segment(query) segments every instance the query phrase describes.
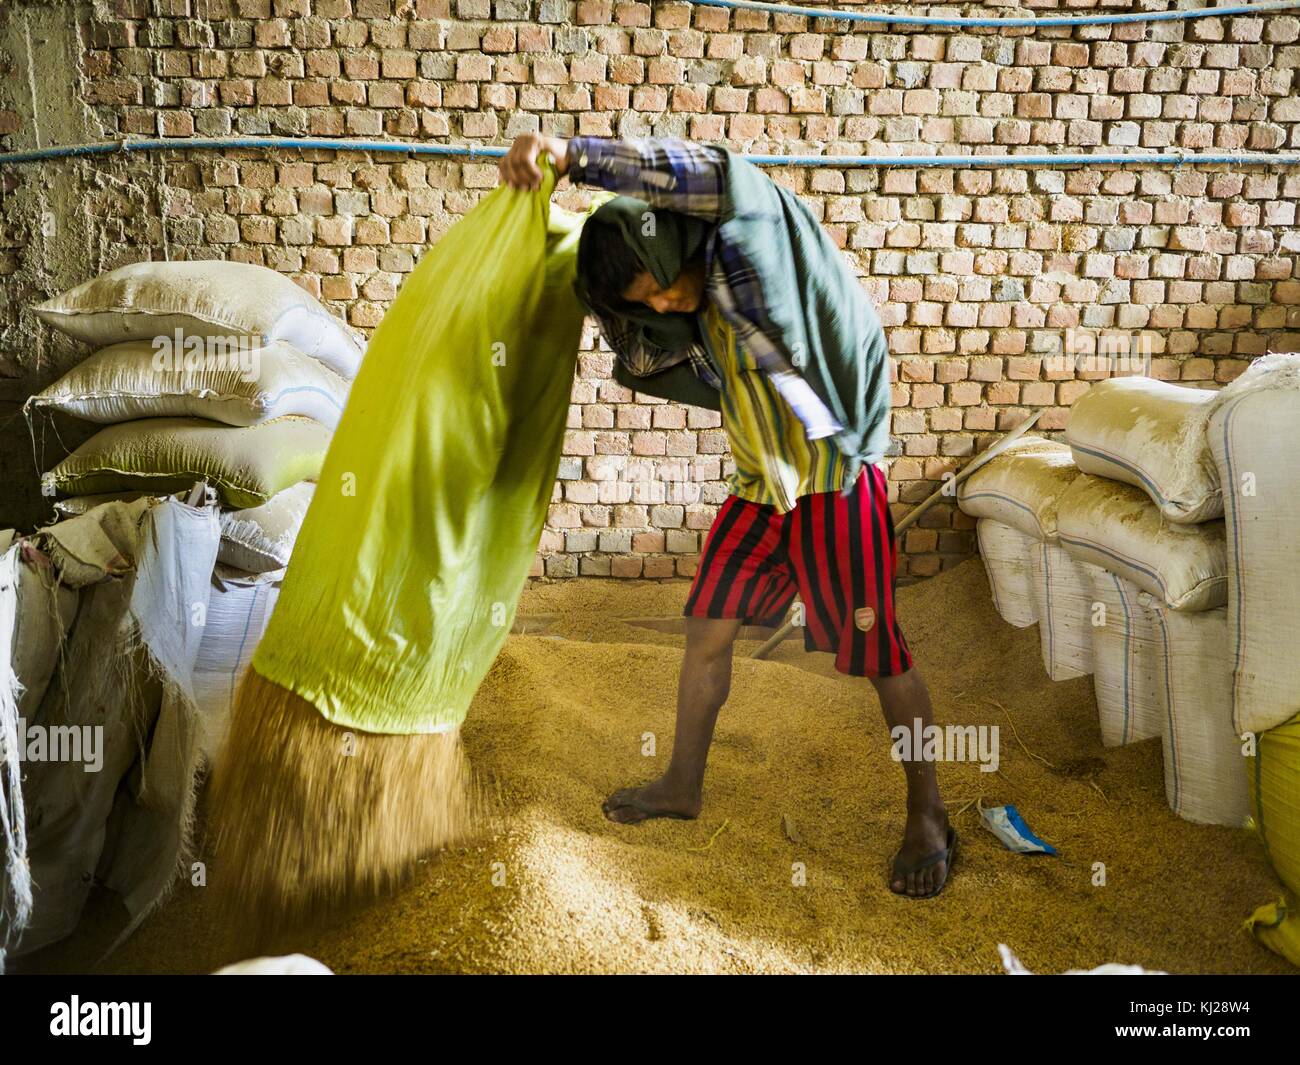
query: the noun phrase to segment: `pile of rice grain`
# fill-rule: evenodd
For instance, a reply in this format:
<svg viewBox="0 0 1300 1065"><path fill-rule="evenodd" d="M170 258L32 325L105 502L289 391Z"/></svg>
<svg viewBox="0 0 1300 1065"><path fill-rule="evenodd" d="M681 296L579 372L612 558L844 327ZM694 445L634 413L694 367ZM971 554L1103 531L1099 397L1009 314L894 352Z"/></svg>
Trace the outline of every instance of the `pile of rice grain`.
<svg viewBox="0 0 1300 1065"><path fill-rule="evenodd" d="M1253 944L1240 923L1257 901L1277 893L1277 882L1250 832L1180 822L1164 805L1159 740L1111 751L1100 747L1090 677L1053 685L1042 672L1036 629L1016 630L995 617L981 565L974 560L900 593L900 620L932 690L939 722L1000 726L1000 768L990 774L969 763L941 763L938 775L962 837L954 877L941 898L917 903L891 895L885 876L901 830L904 790L871 686L836 675L829 655L807 655L794 639L764 663L737 656L732 696L719 722L700 820L619 826L604 821L599 804L611 789L658 775L670 750L681 638L626 625L622 617L675 613L686 596L686 585L581 581L529 588L520 611L561 616L543 635L512 636L479 695L464 731L470 759L496 799L499 816L479 840L429 860L401 892L331 926L267 945L267 953L302 951L343 972L997 972L997 944L1005 941L1031 970L1049 972L1119 961L1178 972L1287 972L1287 963ZM182 885L166 908L101 968L113 972L207 972L228 961L201 889ZM1060 858L1018 856L1005 850L978 822L975 801L1016 804L1036 832L1060 848ZM93 934L44 966L87 968Z"/></svg>

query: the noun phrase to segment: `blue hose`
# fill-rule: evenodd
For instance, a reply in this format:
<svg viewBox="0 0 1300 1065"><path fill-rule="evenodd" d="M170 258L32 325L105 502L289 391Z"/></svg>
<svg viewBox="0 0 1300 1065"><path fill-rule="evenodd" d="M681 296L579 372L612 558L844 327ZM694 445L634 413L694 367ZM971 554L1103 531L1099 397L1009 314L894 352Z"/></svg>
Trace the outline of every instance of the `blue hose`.
<svg viewBox="0 0 1300 1065"><path fill-rule="evenodd" d="M1067 154L892 156L830 156L746 155L747 159L757 165L792 166L816 166L846 168L899 166L908 167L1043 166L1184 164L1273 165L1300 165L1300 152L1258 153L1206 153L1152 152L1148 153L1127 153Z"/></svg>
<svg viewBox="0 0 1300 1065"><path fill-rule="evenodd" d="M1147 12L1078 16L1016 17L970 17L909 15L887 12L861 12L762 2L758 0L690 0L698 5L867 23L945 27L991 27L1000 28L1082 26L1182 20L1240 15L1255 15L1300 8L1300 0L1276 0L1227 6Z"/></svg>
<svg viewBox="0 0 1300 1065"><path fill-rule="evenodd" d="M1101 165L1208 164L1243 166L1300 164L1300 152L1194 153L1177 151L1139 153L955 155L918 156L790 155L754 154L743 156L757 165L842 168L895 167L1075 166ZM115 153L166 150L185 150L263 148L313 149L423 155L472 160L498 158L509 150L502 146L452 145L417 142L306 137L253 136L224 138L171 138L112 141L70 146L56 146L0 154L0 165Z"/></svg>
<svg viewBox="0 0 1300 1065"><path fill-rule="evenodd" d="M829 156L749 155L745 157L759 165L783 165L813 167L932 167L1191 164L1264 165L1294 165L1300 161L1300 153L1187 153L1175 152L1108 154L908 156ZM225 138L175 138L137 139L32 149L0 154L0 165L124 152L245 148L279 148L374 152L488 159L503 156L508 149L502 146L450 145L400 141L305 137L246 136ZM701 5L870 23L951 27L1021 27L1098 25L1262 14L1300 8L1300 0L1275 0L1227 6L1090 16L1055 16L1036 18L976 18L925 16L812 8L750 0L690 0Z"/></svg>
<svg viewBox="0 0 1300 1065"><path fill-rule="evenodd" d="M246 136L219 138L168 138L130 139L71 146L56 146L0 154L0 165L61 158L128 152L164 150L190 150L246 148L278 148L344 150L465 157L469 159L499 157L509 149L498 146L454 145L401 141L303 137Z"/></svg>

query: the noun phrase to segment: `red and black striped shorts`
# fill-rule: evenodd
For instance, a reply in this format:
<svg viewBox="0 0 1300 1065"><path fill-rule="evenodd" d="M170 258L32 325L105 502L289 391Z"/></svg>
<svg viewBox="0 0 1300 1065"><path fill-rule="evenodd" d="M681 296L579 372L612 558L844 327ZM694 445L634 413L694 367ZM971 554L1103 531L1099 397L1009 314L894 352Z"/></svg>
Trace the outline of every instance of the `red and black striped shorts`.
<svg viewBox="0 0 1300 1065"><path fill-rule="evenodd" d="M836 653L836 670L856 676L892 676L910 670L913 661L895 616L895 542L884 470L878 466L868 466L847 498L837 491L800 497L792 511L782 515L774 507L729 496L710 528L684 613L689 617L740 619L747 625L774 626L780 623L797 594L803 604L805 648Z"/></svg>

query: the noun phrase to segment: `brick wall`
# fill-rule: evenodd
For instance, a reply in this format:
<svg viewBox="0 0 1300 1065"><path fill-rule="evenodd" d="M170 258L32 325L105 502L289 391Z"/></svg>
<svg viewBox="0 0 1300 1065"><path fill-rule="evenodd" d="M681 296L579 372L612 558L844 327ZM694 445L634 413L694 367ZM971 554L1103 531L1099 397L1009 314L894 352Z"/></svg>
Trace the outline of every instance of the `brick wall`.
<svg viewBox="0 0 1300 1065"><path fill-rule="evenodd" d="M0 9L0 144L10 147L129 135L301 134L416 138L499 145L518 132L688 136L751 151L828 154L1300 148L1300 20L1291 15L1032 31L889 28L671 3L579 0L19 0ZM784 168L771 173L802 194L852 260L888 328L895 367L891 487L902 513L994 434L1043 407L1042 429L1060 430L1072 401L1107 369L1059 364L1061 345L1098 335L1146 351L1153 375L1204 385L1229 380L1259 352L1300 347L1300 168ZM4 414L67 367L80 352L41 329L24 307L95 272L141 258L230 257L281 269L364 330L373 328L422 249L495 184L495 165L315 151L240 151L65 162L0 175L0 471L6 486L0 523L30 524L42 517L27 439ZM574 391L565 456L537 573L688 576L715 507L725 497L726 445L714 414L641 399L610 380L610 358L589 330ZM973 550L970 526L950 505L937 508L906 536L904 572L925 576ZM989 8L909 4L908 12L987 14ZM1130 9L1130 4L1072 3L1068 11ZM560 202L578 207L585 194L566 189Z"/></svg>

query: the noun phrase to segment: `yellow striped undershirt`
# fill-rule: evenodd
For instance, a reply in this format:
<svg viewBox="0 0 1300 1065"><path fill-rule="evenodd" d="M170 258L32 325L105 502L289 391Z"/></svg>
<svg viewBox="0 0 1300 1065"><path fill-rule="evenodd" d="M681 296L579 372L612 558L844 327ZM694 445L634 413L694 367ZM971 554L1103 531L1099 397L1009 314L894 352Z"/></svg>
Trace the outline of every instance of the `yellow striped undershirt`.
<svg viewBox="0 0 1300 1065"><path fill-rule="evenodd" d="M800 496L842 489L848 467L831 437L810 442L798 417L738 341L734 330L711 301L701 315L701 327L709 353L723 383L721 394L722 419L736 468L729 481L732 492L743 499L776 507L781 514L791 511Z"/></svg>

